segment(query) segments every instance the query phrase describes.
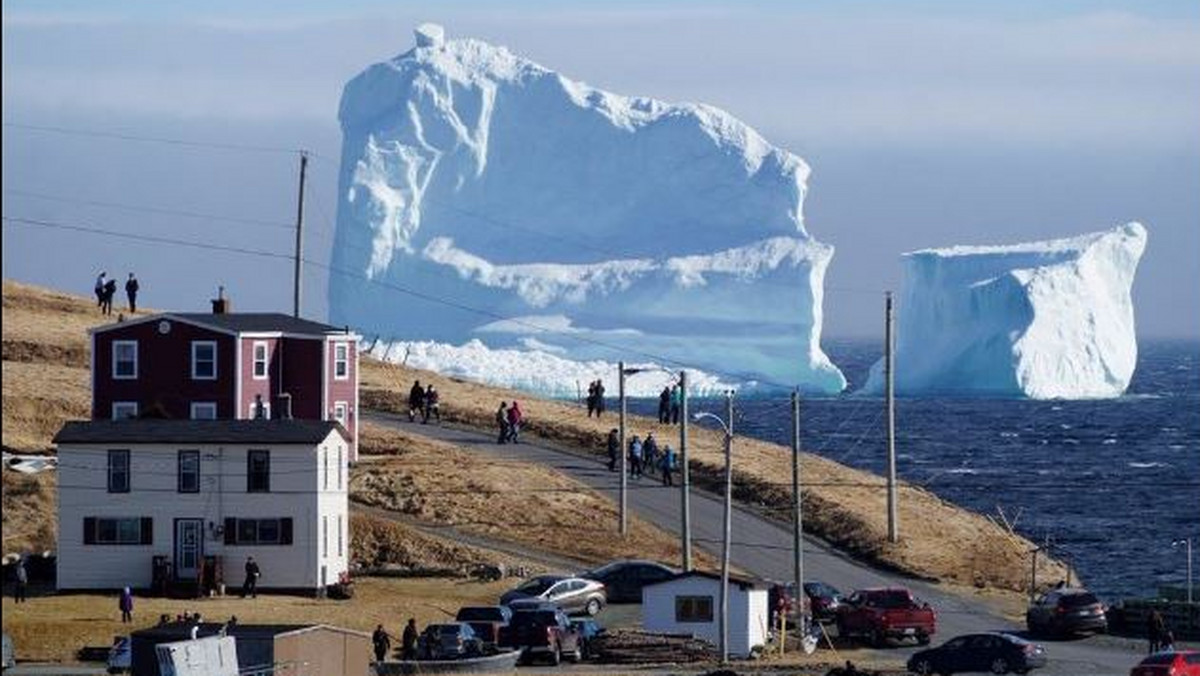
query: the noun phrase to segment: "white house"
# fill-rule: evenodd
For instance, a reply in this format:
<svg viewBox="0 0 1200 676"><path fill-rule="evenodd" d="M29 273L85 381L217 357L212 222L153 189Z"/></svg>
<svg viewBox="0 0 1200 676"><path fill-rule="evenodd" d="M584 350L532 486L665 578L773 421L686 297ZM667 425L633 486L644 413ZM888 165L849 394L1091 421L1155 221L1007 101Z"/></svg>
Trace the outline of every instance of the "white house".
<svg viewBox="0 0 1200 676"><path fill-rule="evenodd" d="M338 422L315 420L200 420L128 419L67 422L54 439L58 447L59 538L57 582L59 589L150 588L154 581L154 557L165 557L171 564L171 582L197 584L203 573L223 568L225 584L235 588L243 583L246 558L253 555L261 570L259 589L317 590L335 582L347 568L350 537L348 518L348 433Z"/></svg>
<svg viewBox="0 0 1200 676"><path fill-rule="evenodd" d="M643 628L648 631L676 634L688 634L708 641L715 645L720 644L720 625L719 621L721 577L712 573L692 571L681 573L664 581L645 586L642 592ZM766 586L751 580L731 576L729 588L729 652L731 656L748 657L754 648L766 644L768 629L768 591Z"/></svg>

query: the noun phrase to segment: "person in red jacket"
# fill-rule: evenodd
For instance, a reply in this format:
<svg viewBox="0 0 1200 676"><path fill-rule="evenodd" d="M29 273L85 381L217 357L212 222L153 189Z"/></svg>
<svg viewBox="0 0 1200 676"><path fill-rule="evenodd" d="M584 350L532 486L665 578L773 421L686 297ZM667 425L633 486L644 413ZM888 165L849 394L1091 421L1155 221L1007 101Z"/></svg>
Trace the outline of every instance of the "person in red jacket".
<svg viewBox="0 0 1200 676"><path fill-rule="evenodd" d="M518 436L523 418L522 412L517 401L513 401L508 410L507 416L508 426L508 439L513 443L519 443Z"/></svg>

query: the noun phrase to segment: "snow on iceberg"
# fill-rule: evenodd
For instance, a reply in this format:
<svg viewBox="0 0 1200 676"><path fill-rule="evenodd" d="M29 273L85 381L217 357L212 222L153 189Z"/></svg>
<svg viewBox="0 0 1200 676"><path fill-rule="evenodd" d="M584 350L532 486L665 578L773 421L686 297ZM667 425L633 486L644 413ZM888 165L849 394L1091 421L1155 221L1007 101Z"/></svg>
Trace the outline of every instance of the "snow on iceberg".
<svg viewBox="0 0 1200 676"><path fill-rule="evenodd" d="M834 249L813 239L804 228L802 210L809 168L799 157L774 146L729 114L711 107L620 96L569 79L498 47L472 39L446 39L440 26L419 26L415 48L391 60L370 66L345 86L339 113L343 136L336 235L329 293L331 321L387 341L431 341L454 345L476 338L497 349L529 349L578 362L653 359L662 363L677 362L737 379L771 381L822 393L841 392L846 380L821 349L823 278ZM497 330L497 319L532 316L562 318L558 324L511 322Z"/></svg>
<svg viewBox="0 0 1200 676"><path fill-rule="evenodd" d="M1074 399L1117 397L1127 389L1138 358L1131 290L1137 266L1146 244L1147 231L1137 222L1106 231L1060 240L1004 246L965 246L917 251L904 256L905 279L897 310L896 391L903 394L953 394ZM863 392L876 393L883 391L882 362L875 363Z"/></svg>

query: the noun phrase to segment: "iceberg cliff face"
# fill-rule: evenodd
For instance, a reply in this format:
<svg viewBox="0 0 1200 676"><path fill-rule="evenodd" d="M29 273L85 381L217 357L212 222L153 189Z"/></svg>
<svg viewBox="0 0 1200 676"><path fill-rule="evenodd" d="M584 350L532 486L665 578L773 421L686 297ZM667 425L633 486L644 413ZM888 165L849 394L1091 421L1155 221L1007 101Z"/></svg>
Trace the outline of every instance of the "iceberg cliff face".
<svg viewBox="0 0 1200 676"><path fill-rule="evenodd" d="M904 394L953 394L1071 399L1117 397L1126 390L1136 365L1137 349L1131 291L1136 270L1148 236L1143 225L1132 223L1104 232L1047 242L991 247L960 247L924 250L904 255L905 285L898 303L896 362L896 392ZM882 363L876 363L863 392L877 393L883 390Z"/></svg>
<svg viewBox="0 0 1200 676"><path fill-rule="evenodd" d="M331 321L379 338L457 343L478 338L494 349L532 346L570 360L644 359L652 354L740 378L770 380L822 393L840 392L846 381L820 348L823 274L834 251L807 234L801 215L809 168L800 158L771 145L745 124L712 107L619 96L571 80L498 47L474 40L445 40L439 26L420 26L415 49L370 67L346 84L340 108L343 142L333 266L350 274L332 274L329 293Z"/></svg>

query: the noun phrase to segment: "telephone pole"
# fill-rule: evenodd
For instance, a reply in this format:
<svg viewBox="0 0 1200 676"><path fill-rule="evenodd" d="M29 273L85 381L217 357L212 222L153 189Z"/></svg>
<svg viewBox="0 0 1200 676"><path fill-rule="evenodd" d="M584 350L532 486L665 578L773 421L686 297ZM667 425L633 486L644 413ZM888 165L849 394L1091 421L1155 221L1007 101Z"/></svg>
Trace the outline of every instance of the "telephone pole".
<svg viewBox="0 0 1200 676"><path fill-rule="evenodd" d="M626 448L626 404L625 385L626 371L623 361L619 361L619 451L621 458L620 471L621 469L619 504L619 517L620 521L619 530L622 537L626 536L628 527L627 522L627 511L628 455Z"/></svg>
<svg viewBox="0 0 1200 676"><path fill-rule="evenodd" d="M799 391L794 391L791 396L792 412L792 463L793 509L794 570L795 598L796 602L801 604L802 628L807 636L807 615L803 609L803 601L805 597L803 587L803 555L802 498L800 478L800 406Z"/></svg>
<svg viewBox="0 0 1200 676"><path fill-rule="evenodd" d="M728 664L729 620L729 588L731 537L732 470L733 406L733 391L726 392L726 417L727 423L725 443L725 478L723 540L722 556L720 610L720 648L722 665Z"/></svg>
<svg viewBox="0 0 1200 676"><path fill-rule="evenodd" d="M894 372L894 321L892 292L888 291L886 295L885 344L886 401L887 419L887 495L888 541L892 543L899 542L899 532L896 474L895 431Z"/></svg>
<svg viewBox="0 0 1200 676"><path fill-rule="evenodd" d="M687 449L688 431L687 386L686 370L681 370L679 379L680 393L680 448L681 470L681 540L683 571L692 571L690 508L690 485Z"/></svg>
<svg viewBox="0 0 1200 676"><path fill-rule="evenodd" d="M296 224L296 233L294 263L294 306L293 315L298 318L301 314L302 288L302 272L303 238L302 233L307 165L308 157L306 151L300 151L300 163L298 201Z"/></svg>

